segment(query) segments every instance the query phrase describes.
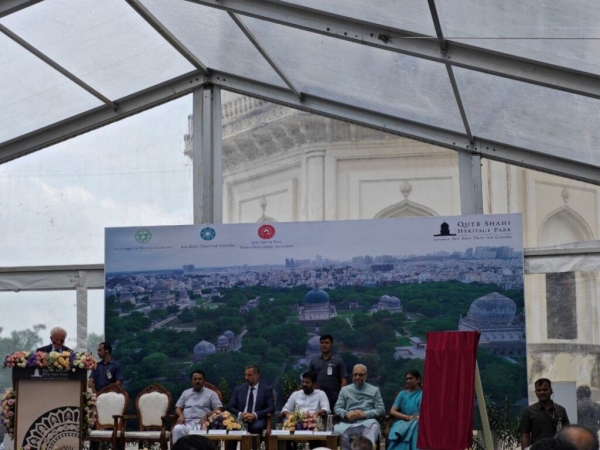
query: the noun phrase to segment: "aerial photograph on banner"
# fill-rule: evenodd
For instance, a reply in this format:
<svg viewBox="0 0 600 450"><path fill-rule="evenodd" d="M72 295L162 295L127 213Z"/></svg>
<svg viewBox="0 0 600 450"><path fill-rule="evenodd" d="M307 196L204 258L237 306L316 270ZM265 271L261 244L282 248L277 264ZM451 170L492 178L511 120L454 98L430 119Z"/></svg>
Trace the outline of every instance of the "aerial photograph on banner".
<svg viewBox="0 0 600 450"><path fill-rule="evenodd" d="M112 228L106 229L105 330L107 340L113 343L113 356L125 367L125 386L132 398L149 383L160 383L170 390L175 400L189 385L189 374L195 368L205 371L207 381L220 388L226 402L234 387L243 382L245 365L259 364L263 381L274 386L279 410L286 395L297 388L301 374L320 353L319 335L330 333L334 338L334 349L350 372L356 362L367 365L369 382L380 387L387 410L391 406L409 368L422 371L429 331L464 330L481 332L478 357L484 391L493 401L516 405L526 403L527 393L522 227L521 214L508 214L323 222L230 224Z"/></svg>

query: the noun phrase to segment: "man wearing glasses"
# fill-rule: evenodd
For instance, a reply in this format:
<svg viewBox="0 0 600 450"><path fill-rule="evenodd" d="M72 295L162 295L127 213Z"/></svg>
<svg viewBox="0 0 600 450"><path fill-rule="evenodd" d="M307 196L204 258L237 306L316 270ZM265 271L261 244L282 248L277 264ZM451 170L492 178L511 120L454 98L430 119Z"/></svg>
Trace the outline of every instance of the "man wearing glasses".
<svg viewBox="0 0 600 450"><path fill-rule="evenodd" d="M64 345L67 335L67 331L60 327L56 327L51 330L50 336L51 344L39 348L35 351L47 352L45 353L56 352L65 352L63 351L71 352L72 350Z"/></svg>
<svg viewBox="0 0 600 450"><path fill-rule="evenodd" d="M356 364L353 369L352 374L353 383L342 388L334 409L335 414L340 418L341 422L335 425L335 432L342 435L342 450L350 450L350 438L354 435L363 435L373 443L379 439L380 429L377 419L385 414L385 408L379 388L367 383L367 367L361 364Z"/></svg>

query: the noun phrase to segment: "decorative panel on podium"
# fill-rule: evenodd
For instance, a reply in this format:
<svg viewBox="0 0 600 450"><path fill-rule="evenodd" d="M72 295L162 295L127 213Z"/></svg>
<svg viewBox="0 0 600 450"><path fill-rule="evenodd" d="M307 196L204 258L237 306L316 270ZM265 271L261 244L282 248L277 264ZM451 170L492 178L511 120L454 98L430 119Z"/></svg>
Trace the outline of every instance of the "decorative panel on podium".
<svg viewBox="0 0 600 450"><path fill-rule="evenodd" d="M81 449L81 435L83 416L83 395L85 391L87 374L85 370L68 371L51 371L47 369L19 368L13 368L13 379L14 387L17 393L14 443L16 449L29 446L32 450Z"/></svg>

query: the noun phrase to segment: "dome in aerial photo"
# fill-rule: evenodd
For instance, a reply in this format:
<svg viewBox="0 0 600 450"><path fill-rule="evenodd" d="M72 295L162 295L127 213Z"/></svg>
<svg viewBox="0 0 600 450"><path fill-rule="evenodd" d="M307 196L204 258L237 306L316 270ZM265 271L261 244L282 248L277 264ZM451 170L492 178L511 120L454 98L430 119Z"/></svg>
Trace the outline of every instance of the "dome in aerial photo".
<svg viewBox="0 0 600 450"><path fill-rule="evenodd" d="M392 307L397 307L401 306L401 301L398 297L386 295L384 295L380 297L379 302L380 304L385 305Z"/></svg>
<svg viewBox="0 0 600 450"><path fill-rule="evenodd" d="M308 292L305 296L303 302L305 304L322 304L329 303L329 295L324 291L316 287Z"/></svg>
<svg viewBox="0 0 600 450"><path fill-rule="evenodd" d="M228 330L223 333L224 337L225 335L231 342L235 337L234 331Z"/></svg>
<svg viewBox="0 0 600 450"><path fill-rule="evenodd" d="M476 299L471 305L467 316L475 322L491 324L511 324L515 317L517 307L514 301L507 297L495 292Z"/></svg>
<svg viewBox="0 0 600 450"><path fill-rule="evenodd" d="M204 359L211 355L216 353L216 349L215 345L207 341L203 340L194 346L194 359Z"/></svg>

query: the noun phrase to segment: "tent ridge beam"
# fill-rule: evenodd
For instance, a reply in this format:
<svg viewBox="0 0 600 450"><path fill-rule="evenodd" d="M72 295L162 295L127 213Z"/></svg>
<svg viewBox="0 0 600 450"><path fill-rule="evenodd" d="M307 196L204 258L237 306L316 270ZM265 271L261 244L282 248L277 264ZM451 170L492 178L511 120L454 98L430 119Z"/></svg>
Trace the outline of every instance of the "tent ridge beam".
<svg viewBox="0 0 600 450"><path fill-rule="evenodd" d="M229 0L225 2L217 0L185 0L190 2L231 12L331 37L424 59L532 84L588 97L600 99L600 76L568 68L451 41L446 41L447 51L441 54L438 39L432 36L425 36L348 17L344 17L281 1L265 0Z"/></svg>
<svg viewBox="0 0 600 450"><path fill-rule="evenodd" d="M461 117L466 132L470 142L472 145L474 143L474 139L467 116L466 111L454 73L452 66L447 63L445 65L449 79ZM443 55L447 54L448 49L446 41L444 37L440 20L437 11L435 0L428 0L428 2L432 19L436 32L441 53Z"/></svg>
<svg viewBox="0 0 600 450"><path fill-rule="evenodd" d="M210 75L210 69L179 40L162 24L159 19L155 16L138 0L126 0L129 5L151 26L174 48L197 69L201 71L205 75Z"/></svg>
<svg viewBox="0 0 600 450"><path fill-rule="evenodd" d="M229 15L244 34L251 42L257 50L296 96L302 101L302 93L296 87L289 77L285 73L277 64L246 24L234 13L228 12Z"/></svg>
<svg viewBox="0 0 600 450"><path fill-rule="evenodd" d="M188 94L205 83L206 79L199 70L173 79L166 82L125 97L118 100L120 106L118 111L103 106L93 109L0 144L0 164L7 162L69 139L115 122L160 105Z"/></svg>
<svg viewBox="0 0 600 450"><path fill-rule="evenodd" d="M0 144L0 164L109 124L183 96L202 86L213 84L224 89L304 111L348 122L453 150L478 154L486 158L590 183L600 186L600 171L597 167L540 153L530 149L525 149L475 137L472 144L466 134L411 121L305 94L302 102L288 89L213 70L211 76L205 78L200 71L196 71L118 100L120 105L119 111L113 111L105 107L100 107Z"/></svg>
<svg viewBox="0 0 600 450"><path fill-rule="evenodd" d="M0 18L4 17L36 4L44 0L3 0L0 4Z"/></svg>
<svg viewBox="0 0 600 450"><path fill-rule="evenodd" d="M89 85L50 58L26 41L10 30L5 25L0 24L0 31L9 38L41 60L86 91L116 111L119 108L118 104L109 99Z"/></svg>
<svg viewBox="0 0 600 450"><path fill-rule="evenodd" d="M532 150L504 144L474 136L472 143L466 134L419 123L346 104L339 103L304 93L302 103L286 89L244 79L233 75L215 71L208 81L219 86L223 89L254 97L289 107L371 128L449 149L477 154L489 159L582 181L600 186L600 171L597 167L544 154Z"/></svg>
<svg viewBox="0 0 600 450"><path fill-rule="evenodd" d="M447 53L447 46L446 41L444 37L442 29L441 24L435 3L435 0L428 0L428 3L433 22L441 52L443 53Z"/></svg>

